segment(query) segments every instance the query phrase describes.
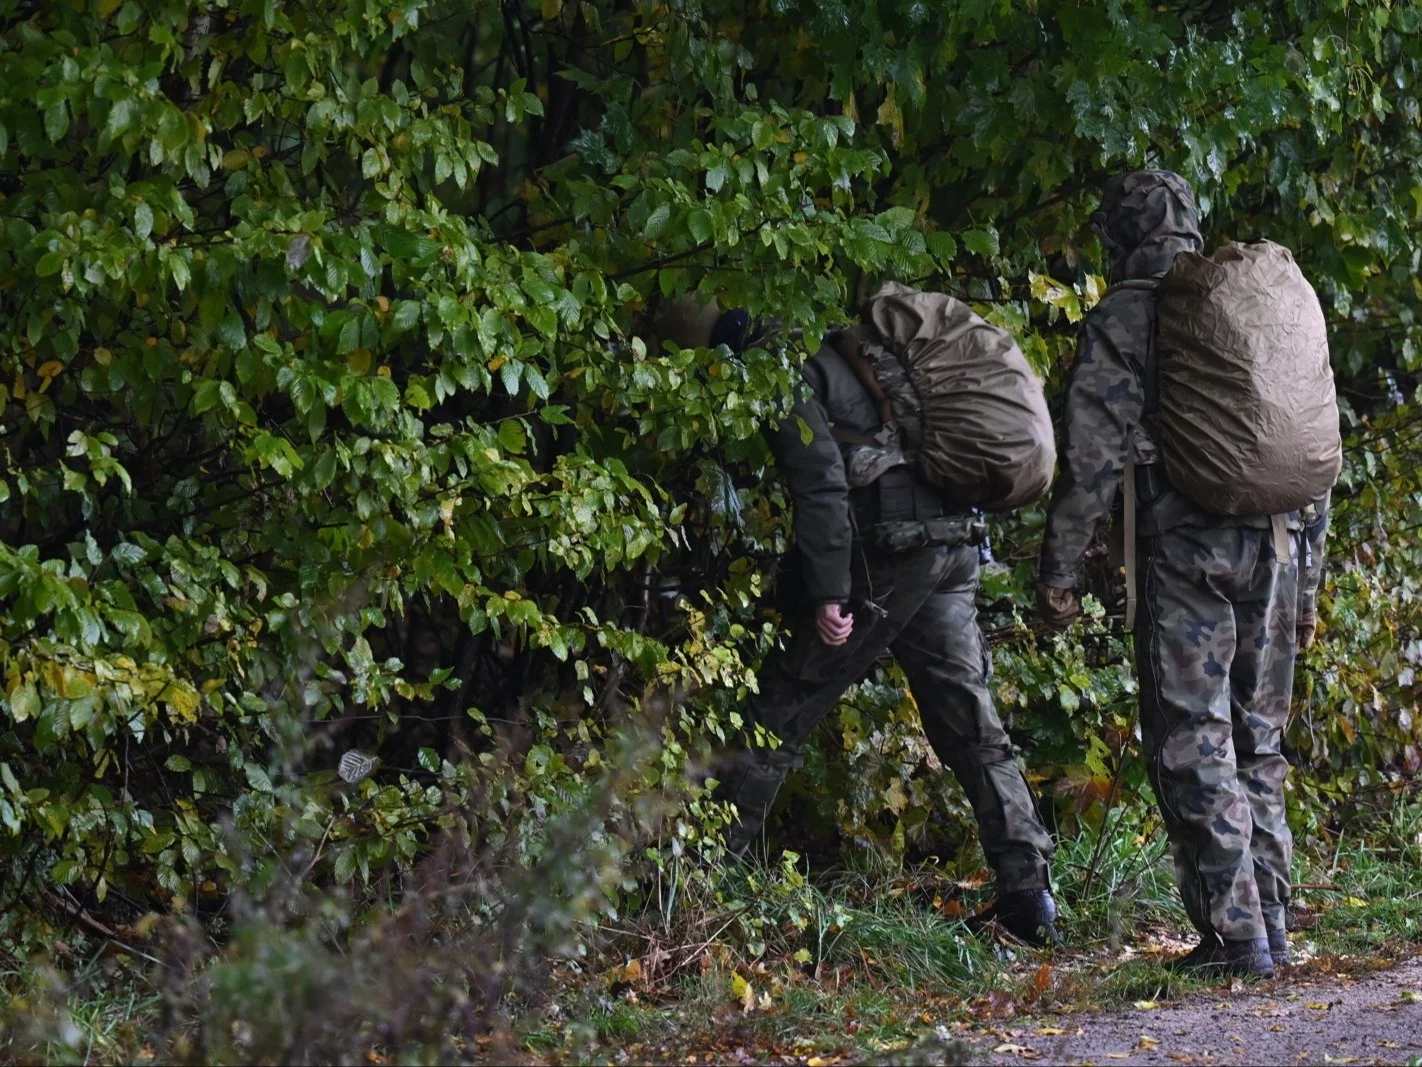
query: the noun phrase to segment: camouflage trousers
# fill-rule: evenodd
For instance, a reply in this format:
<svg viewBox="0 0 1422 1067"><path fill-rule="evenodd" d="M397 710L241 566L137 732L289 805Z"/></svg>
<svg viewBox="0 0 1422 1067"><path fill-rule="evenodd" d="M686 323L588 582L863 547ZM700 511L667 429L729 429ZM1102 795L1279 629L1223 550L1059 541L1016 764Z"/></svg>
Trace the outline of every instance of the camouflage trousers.
<svg viewBox="0 0 1422 1067"><path fill-rule="evenodd" d="M990 656L977 623L975 600L979 563L975 546L925 548L893 555L875 553L856 577L852 603L854 630L848 644L834 649L821 643L810 620L798 628L787 648L772 653L759 672L760 691L749 707L747 718L771 731L781 742L778 748L749 748L734 755L721 795L737 804L739 818L727 838L732 851L742 852L758 834L787 773L800 762L807 740L849 686L862 678L887 648L907 675L928 740L942 762L953 770L975 811L984 852L1003 890L1048 888L1052 842L995 708L989 688ZM881 612L873 611L864 601L871 599Z"/></svg>
<svg viewBox="0 0 1422 1067"><path fill-rule="evenodd" d="M1149 773L1171 839L1181 896L1191 921L1203 935L1236 940L1264 938L1269 930L1282 930L1289 895L1292 838L1285 819L1284 783L1289 768L1280 747L1290 704L1296 647L1297 541L1291 534L1290 559L1279 560L1268 529L1183 526L1140 540L1139 611L1135 634L1143 745Z"/></svg>

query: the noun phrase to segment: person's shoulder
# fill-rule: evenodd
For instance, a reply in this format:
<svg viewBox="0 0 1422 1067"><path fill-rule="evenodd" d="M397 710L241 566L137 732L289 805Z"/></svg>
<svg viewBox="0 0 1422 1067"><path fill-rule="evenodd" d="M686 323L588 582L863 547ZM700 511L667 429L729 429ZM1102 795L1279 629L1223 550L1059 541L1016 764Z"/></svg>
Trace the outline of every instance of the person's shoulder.
<svg viewBox="0 0 1422 1067"><path fill-rule="evenodd" d="M1129 282L1111 286L1086 315L1087 321L1099 322L1120 316L1136 317L1142 312L1153 313L1156 300L1156 286L1149 282Z"/></svg>
<svg viewBox="0 0 1422 1067"><path fill-rule="evenodd" d="M1107 339L1123 352L1142 355L1149 344L1156 323L1156 306L1154 290L1141 286L1112 287L1084 317L1083 326L1088 335Z"/></svg>

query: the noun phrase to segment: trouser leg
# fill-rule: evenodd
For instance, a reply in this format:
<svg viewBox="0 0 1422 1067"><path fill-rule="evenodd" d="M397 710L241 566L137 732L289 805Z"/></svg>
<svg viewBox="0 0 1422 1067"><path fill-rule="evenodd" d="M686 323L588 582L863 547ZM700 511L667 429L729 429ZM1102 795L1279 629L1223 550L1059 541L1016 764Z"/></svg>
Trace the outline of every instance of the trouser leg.
<svg viewBox="0 0 1422 1067"><path fill-rule="evenodd" d="M812 620L801 621L786 648L772 651L758 672L760 691L747 707L745 716L750 727L761 726L780 741L778 747L748 746L737 751L724 775L720 796L735 803L738 815L727 833L727 846L734 852L743 852L760 831L787 774L800 762L807 740L849 686L864 676L908 620L912 618L939 576L941 550L931 549L905 555L887 562L871 561L865 574L855 576L853 633L847 645L832 649L820 642ZM878 616L861 605L870 598L884 610Z"/></svg>
<svg viewBox="0 0 1422 1067"><path fill-rule="evenodd" d="M1270 542L1265 543L1249 588L1236 604L1240 644L1231 673L1235 746L1239 783L1250 805L1252 822L1251 853L1264 926L1270 931L1283 931L1291 887L1292 836L1287 824L1284 785L1289 768L1282 751L1283 732L1290 708L1296 647L1296 602L1298 582L1296 557L1279 561Z"/></svg>
<svg viewBox="0 0 1422 1067"><path fill-rule="evenodd" d="M975 547L951 549L945 576L892 645L893 654L903 668L919 708L925 734L942 762L953 770L975 811L984 854L996 873L1000 890L1049 889L1049 861L1054 846L1037 810L1036 803L993 704L989 685L991 660L977 621L975 598L978 576L978 557Z"/></svg>
<svg viewBox="0 0 1422 1067"><path fill-rule="evenodd" d="M1233 941L1265 937L1250 845L1252 826L1251 807L1238 778L1233 737L1230 674L1238 643L1233 601L1240 574L1251 574L1266 535L1257 529L1184 527L1143 539L1140 603L1135 645L1141 684L1141 726L1147 765L1172 843L1182 899L1191 920L1201 932Z"/></svg>

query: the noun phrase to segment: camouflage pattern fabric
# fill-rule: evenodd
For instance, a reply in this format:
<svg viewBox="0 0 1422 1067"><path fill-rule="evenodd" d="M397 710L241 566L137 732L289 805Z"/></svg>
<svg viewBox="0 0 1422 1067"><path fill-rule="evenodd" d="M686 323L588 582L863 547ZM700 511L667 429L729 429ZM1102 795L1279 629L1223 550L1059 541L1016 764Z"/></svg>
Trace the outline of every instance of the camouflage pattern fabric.
<svg viewBox="0 0 1422 1067"><path fill-rule="evenodd" d="M1268 516L1223 517L1207 514L1167 485L1156 499L1143 502L1138 516L1139 602L1135 648L1141 687L1142 732L1150 771L1174 849L1181 893L1192 920L1204 935L1245 940L1280 928L1289 886L1290 837L1284 816L1283 782L1288 768L1278 749L1291 694L1298 602L1312 606L1322 579L1328 500L1287 519L1307 557L1300 589L1300 559L1275 560ZM1083 557L1116 498L1128 454L1140 468L1159 462L1159 448L1142 422L1146 400L1142 382L1156 327L1154 293L1131 288L1114 291L1093 308L1082 324L1063 417L1060 473L1038 567L1041 584L1062 590L1076 587ZM1111 282L1162 277L1180 251L1202 248L1194 199L1182 178L1165 172L1145 170L1110 182L1093 223L1112 257Z"/></svg>
<svg viewBox="0 0 1422 1067"><path fill-rule="evenodd" d="M1284 780L1289 770L1280 746L1289 709L1293 678L1298 557L1276 560L1271 533L1254 528L1184 526L1145 540L1139 583L1141 609L1135 635L1141 686L1141 729L1146 765L1172 841L1178 880L1187 913L1200 932L1230 940L1251 940L1284 929L1284 911L1289 898L1292 840L1285 816Z"/></svg>
<svg viewBox="0 0 1422 1067"><path fill-rule="evenodd" d="M979 821L981 843L1002 891L1049 888L1049 858L1054 847L994 706L989 687L990 657L977 623L975 600L979 566L976 546L927 547L900 554L864 550L865 567L856 567L853 598L854 631L847 645L833 649L820 642L809 619L798 628L787 648L772 653L759 672L761 691L748 708L747 719L768 729L781 740L778 749L750 748L739 752L724 779L722 795L736 804L741 818L731 829L727 841L733 851L742 852L758 834L785 776L800 760L809 737L849 686L863 677L887 648L907 675L930 745L960 781ZM883 614L869 608L871 599Z"/></svg>

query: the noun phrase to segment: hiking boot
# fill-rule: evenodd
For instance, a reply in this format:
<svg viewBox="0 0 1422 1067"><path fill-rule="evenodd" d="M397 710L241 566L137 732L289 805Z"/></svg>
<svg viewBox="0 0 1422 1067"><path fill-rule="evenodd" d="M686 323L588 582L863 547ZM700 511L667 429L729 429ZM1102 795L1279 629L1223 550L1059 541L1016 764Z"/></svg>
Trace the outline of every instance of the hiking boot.
<svg viewBox="0 0 1422 1067"><path fill-rule="evenodd" d="M1044 889L1006 891L1000 894L992 917L1019 940L1034 946L1058 945L1062 942L1055 929L1056 909L1054 900L1050 892Z"/></svg>
<svg viewBox="0 0 1422 1067"><path fill-rule="evenodd" d="M1268 942L1269 952L1276 970L1292 966L1293 962L1288 943L1287 932L1281 929L1268 931Z"/></svg>
<svg viewBox="0 0 1422 1067"><path fill-rule="evenodd" d="M1208 937L1189 953L1167 963L1167 969L1180 974L1201 978L1240 977L1269 978L1274 976L1275 964L1271 955L1269 941L1264 938L1245 941L1221 941Z"/></svg>

